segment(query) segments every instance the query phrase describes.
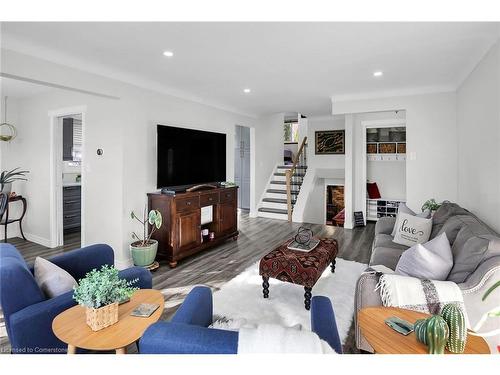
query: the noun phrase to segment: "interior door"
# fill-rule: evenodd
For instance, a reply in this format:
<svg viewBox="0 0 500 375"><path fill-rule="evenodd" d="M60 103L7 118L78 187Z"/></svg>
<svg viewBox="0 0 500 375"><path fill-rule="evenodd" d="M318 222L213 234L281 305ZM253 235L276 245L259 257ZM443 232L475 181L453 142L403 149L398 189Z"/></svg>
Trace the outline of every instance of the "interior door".
<svg viewBox="0 0 500 375"><path fill-rule="evenodd" d="M240 187L238 197L238 208L249 209L250 205L250 128L241 126L236 126L235 139L235 183Z"/></svg>
<svg viewBox="0 0 500 375"><path fill-rule="evenodd" d="M201 244L200 219L201 221L199 209L191 212L177 214L177 218L178 242L179 251L183 251Z"/></svg>

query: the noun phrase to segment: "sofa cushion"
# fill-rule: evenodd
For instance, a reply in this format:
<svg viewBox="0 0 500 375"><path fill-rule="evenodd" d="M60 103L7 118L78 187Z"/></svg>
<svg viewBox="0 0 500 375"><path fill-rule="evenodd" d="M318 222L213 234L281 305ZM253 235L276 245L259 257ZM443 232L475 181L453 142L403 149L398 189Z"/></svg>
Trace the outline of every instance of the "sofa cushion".
<svg viewBox="0 0 500 375"><path fill-rule="evenodd" d="M34 265L34 276L36 281L40 288L48 298L53 298L73 290L73 287L78 285L77 281L66 271L51 262L40 257L36 257Z"/></svg>
<svg viewBox="0 0 500 375"><path fill-rule="evenodd" d="M462 216L463 225L457 235L452 247L452 251L454 260L454 265L447 279L457 283L463 283L473 271L484 261L494 256L500 256L500 239L495 233L479 220L473 216Z"/></svg>
<svg viewBox="0 0 500 375"><path fill-rule="evenodd" d="M436 237L437 237L445 232L451 246L453 245L461 228L465 225L471 221L466 218L474 218L469 215L458 215L456 216L449 217L446 221L441 227L440 231L437 233Z"/></svg>
<svg viewBox="0 0 500 375"><path fill-rule="evenodd" d="M393 270L395 269L398 262L402 254L406 250L406 246L403 250L402 248L398 249L393 247L378 247L373 249L369 265L371 266L378 265L383 265Z"/></svg>
<svg viewBox="0 0 500 375"><path fill-rule="evenodd" d="M400 244L393 242L393 238L391 235L387 234L379 234L375 236L372 248L374 249L378 247L381 247L392 248L400 250L404 250L408 249L408 246Z"/></svg>
<svg viewBox="0 0 500 375"><path fill-rule="evenodd" d="M401 257L396 267L396 273L402 275L424 279L445 281L453 266L453 259L450 245L445 232L424 244L417 244L404 252Z"/></svg>
<svg viewBox="0 0 500 375"><path fill-rule="evenodd" d="M433 216L433 226L430 238L432 239L438 235L446 221L450 218L457 215L470 215L470 212L455 203L447 202L443 202L439 209L435 213ZM451 244L453 242L447 232L447 234Z"/></svg>
<svg viewBox="0 0 500 375"><path fill-rule="evenodd" d="M395 225L396 219L395 217L382 217L377 220L377 221L375 225L375 235L381 234L385 234L389 235L391 234L393 230Z"/></svg>
<svg viewBox="0 0 500 375"><path fill-rule="evenodd" d="M412 246L419 243L424 243L428 241L432 230L432 218L428 219L411 215L410 214L400 213L396 223L396 234L393 241L396 243L404 245Z"/></svg>
<svg viewBox="0 0 500 375"><path fill-rule="evenodd" d="M427 219L431 217L431 213L428 209L423 212L418 214L416 213L408 207L405 203L401 203L398 208L398 211L394 225L391 235L394 237L396 236L397 226L400 216L400 214L405 214L418 217L425 218Z"/></svg>

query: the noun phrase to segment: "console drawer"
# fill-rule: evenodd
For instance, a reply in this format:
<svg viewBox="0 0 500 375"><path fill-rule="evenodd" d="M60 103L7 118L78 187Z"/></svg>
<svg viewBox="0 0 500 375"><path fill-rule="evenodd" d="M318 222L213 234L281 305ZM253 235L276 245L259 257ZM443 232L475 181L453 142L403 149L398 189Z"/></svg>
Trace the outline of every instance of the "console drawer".
<svg viewBox="0 0 500 375"><path fill-rule="evenodd" d="M220 193L220 202L231 202L236 200L236 189L229 189L227 190L222 190Z"/></svg>
<svg viewBox="0 0 500 375"><path fill-rule="evenodd" d="M199 203L200 202L199 197L190 197L188 198L177 199L176 202L176 207L178 212L184 212L199 209L200 206Z"/></svg>
<svg viewBox="0 0 500 375"><path fill-rule="evenodd" d="M200 207L203 207L213 205L219 203L219 193L208 193L210 194L206 194L200 195Z"/></svg>

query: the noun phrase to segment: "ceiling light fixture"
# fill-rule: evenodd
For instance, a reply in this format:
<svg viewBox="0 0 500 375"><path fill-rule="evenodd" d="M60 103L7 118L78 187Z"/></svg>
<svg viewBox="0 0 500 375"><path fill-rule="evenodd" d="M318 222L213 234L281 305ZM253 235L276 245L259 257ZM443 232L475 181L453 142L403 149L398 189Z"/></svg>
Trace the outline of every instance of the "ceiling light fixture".
<svg viewBox="0 0 500 375"><path fill-rule="evenodd" d="M379 77L383 76L383 72L381 71L375 71L373 74L374 77Z"/></svg>
<svg viewBox="0 0 500 375"><path fill-rule="evenodd" d="M167 57L171 57L175 54L171 51L165 51L164 50L163 55Z"/></svg>
<svg viewBox="0 0 500 375"><path fill-rule="evenodd" d="M245 93L249 93L252 91L250 90L252 89L246 88L242 91Z"/></svg>

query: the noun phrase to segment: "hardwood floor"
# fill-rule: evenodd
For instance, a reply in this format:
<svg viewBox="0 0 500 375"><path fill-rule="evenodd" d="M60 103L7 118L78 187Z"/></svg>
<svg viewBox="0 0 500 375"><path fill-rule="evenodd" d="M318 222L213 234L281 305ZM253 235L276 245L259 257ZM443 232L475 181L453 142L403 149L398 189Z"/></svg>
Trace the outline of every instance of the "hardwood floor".
<svg viewBox="0 0 500 375"><path fill-rule="evenodd" d="M240 212L238 216L240 234L237 241L229 241L218 247L196 255L179 262L175 269L170 269L166 262L161 262L160 267L153 275L153 288L164 291L166 306L162 319L169 319L192 287L201 284L209 286L214 290L218 289L225 283L236 276L258 260L264 255L285 240L292 237L301 225L310 228L317 237L332 237L338 240L339 248L339 257L363 263L368 263L371 253L371 245L374 234L374 226L371 222L365 227L361 227L349 230L343 228L314 224L305 224L289 223L285 221L263 218L250 218L247 212ZM11 241L26 259L28 263L32 263L37 256L46 257L80 247L79 236L65 240L65 246L61 248L49 249L39 245L16 238ZM356 352L354 344L353 327L345 344L345 352L351 353ZM5 352L8 345L7 337L0 337L0 351ZM6 332L1 315L0 328L1 332Z"/></svg>
<svg viewBox="0 0 500 375"><path fill-rule="evenodd" d="M12 238L7 241L11 244L14 245L23 256L27 263L32 264L36 257L50 258L52 256L66 252L72 250L80 248L80 239L81 235L80 232L72 232L64 235L64 246L60 247L53 248L49 248L29 241L25 241L21 238Z"/></svg>

